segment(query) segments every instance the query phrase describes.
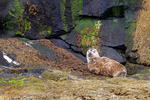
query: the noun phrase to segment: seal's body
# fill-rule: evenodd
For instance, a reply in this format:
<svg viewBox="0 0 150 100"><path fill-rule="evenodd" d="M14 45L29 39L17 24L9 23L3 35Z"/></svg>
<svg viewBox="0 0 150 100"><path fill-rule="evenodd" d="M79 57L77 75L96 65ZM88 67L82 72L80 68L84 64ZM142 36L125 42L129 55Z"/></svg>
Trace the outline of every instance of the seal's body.
<svg viewBox="0 0 150 100"><path fill-rule="evenodd" d="M87 52L86 56L87 58L88 65L88 69L92 72L96 74L105 75L103 76L118 77L125 77L127 73L125 66L124 66L118 62L109 58L105 57L100 57L97 50L93 48L90 48Z"/></svg>

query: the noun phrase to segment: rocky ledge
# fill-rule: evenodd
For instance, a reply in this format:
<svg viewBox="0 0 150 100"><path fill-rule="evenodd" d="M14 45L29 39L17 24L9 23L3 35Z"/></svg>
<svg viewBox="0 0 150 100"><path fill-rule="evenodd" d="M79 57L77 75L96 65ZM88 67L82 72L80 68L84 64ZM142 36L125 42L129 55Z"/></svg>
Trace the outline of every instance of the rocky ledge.
<svg viewBox="0 0 150 100"><path fill-rule="evenodd" d="M150 99L150 82L147 80L150 80L149 74L150 68L145 66L132 64L128 63L126 65L127 71L128 69L128 74L127 78L115 78L109 79L111 78L95 75L91 73L87 70L87 63L86 63L79 59L70 52L55 45L49 40L45 39L35 40L30 40L23 38L9 38L7 39L0 39L0 87L0 99L5 100L12 100L16 99L23 100L45 100L49 99L62 100L68 99L69 100L101 100L108 99L115 100L117 99L122 100L126 99L126 100Z"/></svg>

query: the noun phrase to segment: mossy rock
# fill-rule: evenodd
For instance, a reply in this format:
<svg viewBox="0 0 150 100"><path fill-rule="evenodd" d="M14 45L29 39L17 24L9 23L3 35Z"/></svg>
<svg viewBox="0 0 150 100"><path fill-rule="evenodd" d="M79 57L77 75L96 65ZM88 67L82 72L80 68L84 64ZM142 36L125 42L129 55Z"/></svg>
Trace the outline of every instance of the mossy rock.
<svg viewBox="0 0 150 100"><path fill-rule="evenodd" d="M67 42L72 43L78 47L80 47L82 49L82 53L84 53L85 54L87 50L87 48L92 47L99 47L101 45L100 42L100 38L98 36L99 30L101 25L101 21L100 20L96 20L85 18L87 19L84 19L80 20L76 27L75 26L74 32L73 32L70 34L68 36L66 40ZM73 37L75 38L72 38Z"/></svg>

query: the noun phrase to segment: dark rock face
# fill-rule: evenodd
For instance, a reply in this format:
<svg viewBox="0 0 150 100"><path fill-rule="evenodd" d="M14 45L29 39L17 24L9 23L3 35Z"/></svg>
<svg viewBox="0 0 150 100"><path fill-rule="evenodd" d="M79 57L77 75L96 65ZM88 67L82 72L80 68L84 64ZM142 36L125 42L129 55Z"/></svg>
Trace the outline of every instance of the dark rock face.
<svg viewBox="0 0 150 100"><path fill-rule="evenodd" d="M118 16L123 17L119 15L123 12L120 11L123 11L123 6L119 5L118 3L118 6L114 0L83 0L83 11L82 15L85 16L91 16L103 18L111 17L115 16L116 18L117 16L120 17ZM113 12L115 10L116 10L118 14L115 15ZM115 6L117 7L114 7Z"/></svg>
<svg viewBox="0 0 150 100"><path fill-rule="evenodd" d="M104 56L110 58L119 62L123 64L125 64L126 61L125 60L115 49L109 47L103 46L101 48L102 53L101 56Z"/></svg>
<svg viewBox="0 0 150 100"><path fill-rule="evenodd" d="M107 46L114 47L122 45L126 44L125 43L125 36L124 23L124 19L115 19L111 20L103 20L101 28L99 35L102 40L103 45Z"/></svg>
<svg viewBox="0 0 150 100"><path fill-rule="evenodd" d="M59 0L43 0L45 1L37 0L39 1L35 0L31 0L29 4L26 4L26 2L24 2L25 8L25 12L26 12L24 16L30 21L31 21L33 25L32 26L30 31L28 33L27 31L25 35L27 38L40 39L38 38L50 37L48 36L50 35L46 34L42 36L40 34L42 27L51 27L51 34L52 36L56 36L56 37L61 34L61 33L63 29L63 27L61 17L61 13L60 4ZM35 33L35 31L37 35L34 37L31 36ZM44 25L46 26L43 26ZM30 34L32 35L29 35Z"/></svg>
<svg viewBox="0 0 150 100"><path fill-rule="evenodd" d="M24 36L26 38L33 40L43 38L47 37L46 36L46 34L44 35L37 34L41 31L40 30L39 25L35 23L32 23L31 26L32 28L25 33Z"/></svg>
<svg viewBox="0 0 150 100"><path fill-rule="evenodd" d="M72 45L76 46L77 44L76 33L77 32L73 31L69 34L68 35L66 39L66 43L67 42Z"/></svg>
<svg viewBox="0 0 150 100"><path fill-rule="evenodd" d="M52 28L53 32L58 34L59 33L56 33L60 31L63 30L62 22L61 18L61 14L60 10L61 12L60 5L60 1L58 0L52 0L51 3L52 3L51 8L52 16L51 20L52 18ZM48 1L49 1L50 0L48 0Z"/></svg>
<svg viewBox="0 0 150 100"><path fill-rule="evenodd" d="M82 52L81 48L75 46L71 46L71 49L74 51L81 53Z"/></svg>
<svg viewBox="0 0 150 100"><path fill-rule="evenodd" d="M13 4L13 0L0 0L0 17L3 17L7 15L9 10L9 7Z"/></svg>
<svg viewBox="0 0 150 100"><path fill-rule="evenodd" d="M66 18L66 22L68 30L69 31L71 31L72 27L73 29L73 25L72 12L71 1L70 0L66 0L65 9L65 14L64 14Z"/></svg>
<svg viewBox="0 0 150 100"><path fill-rule="evenodd" d="M109 8L113 6L113 2L115 1L111 0L83 0L83 14L82 12L83 15L92 16L98 16L98 17L102 16L103 13Z"/></svg>
<svg viewBox="0 0 150 100"><path fill-rule="evenodd" d="M64 41L60 39L51 39L51 42L55 44L57 46L61 48L63 48L70 52L80 59L85 62L87 62L86 60L86 56L85 58L82 54L79 53L82 53L81 49L75 46L72 46L68 44ZM71 47L70 48L70 46L71 46Z"/></svg>

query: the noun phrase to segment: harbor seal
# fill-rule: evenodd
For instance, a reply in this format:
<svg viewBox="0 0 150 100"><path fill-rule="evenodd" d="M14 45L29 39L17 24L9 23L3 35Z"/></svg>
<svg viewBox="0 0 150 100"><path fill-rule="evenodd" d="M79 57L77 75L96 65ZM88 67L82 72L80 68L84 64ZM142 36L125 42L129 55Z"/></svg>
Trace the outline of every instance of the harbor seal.
<svg viewBox="0 0 150 100"><path fill-rule="evenodd" d="M88 49L86 56L88 65L88 67L89 71L93 73L98 74L105 76L114 77L126 77L127 71L124 65L123 65L116 61L106 57L100 57L98 52L95 48L92 48Z"/></svg>

